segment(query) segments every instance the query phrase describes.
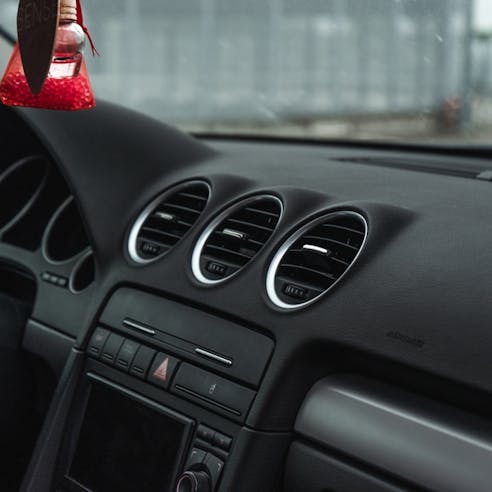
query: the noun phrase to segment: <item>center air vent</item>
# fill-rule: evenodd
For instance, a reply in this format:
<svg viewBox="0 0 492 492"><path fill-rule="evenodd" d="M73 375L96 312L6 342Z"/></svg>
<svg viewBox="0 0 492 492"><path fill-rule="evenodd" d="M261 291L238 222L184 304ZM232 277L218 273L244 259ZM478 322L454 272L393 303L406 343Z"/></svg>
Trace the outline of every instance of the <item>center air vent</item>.
<svg viewBox="0 0 492 492"><path fill-rule="evenodd" d="M139 264L148 263L155 260L171 250L187 233L199 218L207 203L210 193L210 188L205 182L193 181L178 186L165 192L150 203L139 216L130 233L128 246L130 257Z"/></svg>
<svg viewBox="0 0 492 492"><path fill-rule="evenodd" d="M267 291L270 298L277 306L287 309L300 308L312 303L336 285L356 260L365 242L367 235L367 224L364 218L358 213L348 211L346 212L335 212L311 221L296 232L282 245L274 257L267 273Z"/></svg>
<svg viewBox="0 0 492 492"><path fill-rule="evenodd" d="M205 230L198 241L193 254L192 263L193 272L196 278L203 283L210 284L218 283L239 272L262 248L270 238L277 226L282 213L282 203L278 198L268 195L252 197L242 201L218 216Z"/></svg>

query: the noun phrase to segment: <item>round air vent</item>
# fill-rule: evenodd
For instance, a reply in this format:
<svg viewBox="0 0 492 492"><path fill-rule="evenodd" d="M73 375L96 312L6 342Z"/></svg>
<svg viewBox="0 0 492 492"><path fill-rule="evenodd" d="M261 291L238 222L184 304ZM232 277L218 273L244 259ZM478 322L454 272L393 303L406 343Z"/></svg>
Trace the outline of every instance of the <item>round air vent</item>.
<svg viewBox="0 0 492 492"><path fill-rule="evenodd" d="M192 258L192 269L196 278L204 284L215 284L223 281L237 273L251 260L255 257L272 235L278 224L282 214L283 208L282 203L277 197L269 195L260 195L243 200L225 211L213 220L204 231L200 237L195 247Z"/></svg>
<svg viewBox="0 0 492 492"><path fill-rule="evenodd" d="M78 261L73 270L69 280L69 288L72 293L77 294L83 291L93 283L95 279L95 270L94 255L92 251L89 251Z"/></svg>
<svg viewBox="0 0 492 492"><path fill-rule="evenodd" d="M210 186L203 181L192 181L177 186L154 199L142 212L133 226L129 236L128 249L130 257L136 262L142 264L154 261L168 252L186 235L199 218L207 203L210 195Z"/></svg>
<svg viewBox="0 0 492 492"><path fill-rule="evenodd" d="M2 231L7 229L32 205L44 186L48 172L48 167L46 162L40 157L33 156L22 159L10 166L0 174L0 230Z"/></svg>
<svg viewBox="0 0 492 492"><path fill-rule="evenodd" d="M42 250L45 257L50 263L62 263L72 260L82 253L90 249L89 241L84 227L83 222L73 196L69 196L60 206L51 219L45 230L42 242Z"/></svg>
<svg viewBox="0 0 492 492"><path fill-rule="evenodd" d="M284 242L275 255L267 273L267 292L272 302L283 309L292 309L304 307L314 302L338 283L358 257L366 241L368 226L362 215L349 211L331 213L316 219L303 226Z"/></svg>

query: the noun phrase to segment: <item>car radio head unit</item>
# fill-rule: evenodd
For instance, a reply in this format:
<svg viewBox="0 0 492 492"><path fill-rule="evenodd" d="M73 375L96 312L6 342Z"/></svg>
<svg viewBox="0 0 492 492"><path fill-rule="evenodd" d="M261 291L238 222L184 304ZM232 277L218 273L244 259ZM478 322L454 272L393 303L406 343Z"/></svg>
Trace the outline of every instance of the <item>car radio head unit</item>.
<svg viewBox="0 0 492 492"><path fill-rule="evenodd" d="M139 491L144 492L173 490L181 459L184 454L189 441L192 424L191 420L144 398L96 380L91 380L87 402L74 448L73 455L65 481L70 490L76 490L96 492L117 490L121 492Z"/></svg>

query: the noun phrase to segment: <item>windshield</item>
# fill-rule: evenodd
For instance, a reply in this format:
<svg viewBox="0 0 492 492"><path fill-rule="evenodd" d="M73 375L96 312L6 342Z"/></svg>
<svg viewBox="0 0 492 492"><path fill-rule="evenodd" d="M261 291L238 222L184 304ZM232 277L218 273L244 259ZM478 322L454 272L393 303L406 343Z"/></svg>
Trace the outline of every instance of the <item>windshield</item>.
<svg viewBox="0 0 492 492"><path fill-rule="evenodd" d="M316 138L340 138L393 139L413 141L490 142L492 135L492 1L486 0L123 0L115 1L83 0L86 20L102 57L93 59L86 49L93 86L97 96L146 112L158 118L193 131L288 135ZM0 0L0 25L14 31L18 0ZM6 64L5 50L0 45L0 64Z"/></svg>

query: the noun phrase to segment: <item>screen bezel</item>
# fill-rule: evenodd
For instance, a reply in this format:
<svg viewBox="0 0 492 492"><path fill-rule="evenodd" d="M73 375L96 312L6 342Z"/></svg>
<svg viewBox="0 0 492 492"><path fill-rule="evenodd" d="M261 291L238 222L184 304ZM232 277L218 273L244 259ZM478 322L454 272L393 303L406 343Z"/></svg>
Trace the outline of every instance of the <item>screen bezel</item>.
<svg viewBox="0 0 492 492"><path fill-rule="evenodd" d="M172 475L173 477L169 490L171 490L182 466L190 443L195 421L142 395L126 388L94 373L89 372L84 379L86 384L81 396L76 403L76 411L73 419L70 423L71 427L68 457L64 466L64 486L72 492L92 492L92 490L80 483L70 476L70 472L79 440L80 433L86 413L86 409L91 395L91 391L94 384L105 386L110 390L117 391L125 397L134 401L138 404L143 405L176 421L183 425L183 433L178 451L178 458L175 463Z"/></svg>

